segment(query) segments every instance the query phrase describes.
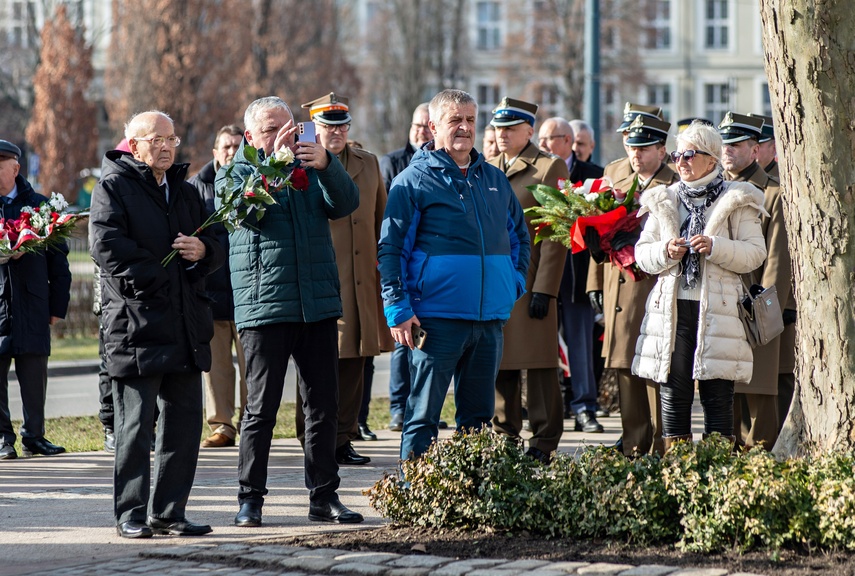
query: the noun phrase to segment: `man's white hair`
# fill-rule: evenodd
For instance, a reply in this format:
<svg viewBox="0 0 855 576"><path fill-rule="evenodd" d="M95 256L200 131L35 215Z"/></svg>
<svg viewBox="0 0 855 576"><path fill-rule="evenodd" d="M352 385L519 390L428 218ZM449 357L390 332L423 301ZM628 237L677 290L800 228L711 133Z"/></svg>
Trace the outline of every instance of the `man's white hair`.
<svg viewBox="0 0 855 576"><path fill-rule="evenodd" d="M164 112L157 110L151 110L135 114L124 126L124 137L128 140L153 132L158 116L164 118L174 125L174 123L170 116Z"/></svg>
<svg viewBox="0 0 855 576"><path fill-rule="evenodd" d="M477 113L478 105L474 98L468 93L464 91L455 89L447 89L440 92L432 98L429 104L429 112L430 120L436 123L441 120L449 105L474 105Z"/></svg>
<svg viewBox="0 0 855 576"><path fill-rule="evenodd" d="M256 120L258 115L262 110L277 109L282 109L286 110L293 120L294 116L290 108L286 102L280 98L275 96L268 96L253 101L247 108L244 115L244 126L247 131L252 132L257 128Z"/></svg>
<svg viewBox="0 0 855 576"><path fill-rule="evenodd" d="M578 134L582 132L586 132L590 134L592 141L595 141L595 134L593 129L588 122L580 119L574 119L568 122L575 133L573 134Z"/></svg>

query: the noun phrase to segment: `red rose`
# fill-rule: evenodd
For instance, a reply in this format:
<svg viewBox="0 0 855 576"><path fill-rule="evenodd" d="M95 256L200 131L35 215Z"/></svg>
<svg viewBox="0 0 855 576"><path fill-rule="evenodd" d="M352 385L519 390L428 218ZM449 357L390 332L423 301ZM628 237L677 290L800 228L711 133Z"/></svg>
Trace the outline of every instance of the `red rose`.
<svg viewBox="0 0 855 576"><path fill-rule="evenodd" d="M295 168L291 173L290 184L293 188L297 190L304 191L308 189L309 183L308 177L306 171L300 168Z"/></svg>

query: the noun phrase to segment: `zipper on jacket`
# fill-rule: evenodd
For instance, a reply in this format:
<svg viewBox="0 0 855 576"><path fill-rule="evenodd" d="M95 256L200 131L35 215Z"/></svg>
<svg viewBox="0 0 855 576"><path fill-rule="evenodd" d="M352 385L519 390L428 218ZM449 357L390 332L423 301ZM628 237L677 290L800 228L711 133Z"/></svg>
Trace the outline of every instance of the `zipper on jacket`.
<svg viewBox="0 0 855 576"><path fill-rule="evenodd" d="M481 251L481 288L478 319L483 321L483 316L484 296L486 288L485 283L485 269L486 265L485 256L485 248L483 228L480 215L475 198L474 186L469 179L469 176L466 177L466 182L469 186L473 202L474 211L479 231ZM483 191L481 191L479 186L480 197L481 196L483 200Z"/></svg>

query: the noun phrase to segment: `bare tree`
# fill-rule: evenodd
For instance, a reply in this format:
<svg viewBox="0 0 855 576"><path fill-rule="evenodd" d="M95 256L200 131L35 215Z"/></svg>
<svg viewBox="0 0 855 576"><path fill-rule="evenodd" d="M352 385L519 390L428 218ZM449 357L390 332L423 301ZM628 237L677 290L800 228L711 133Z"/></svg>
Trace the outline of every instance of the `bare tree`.
<svg viewBox="0 0 855 576"><path fill-rule="evenodd" d="M808 0L761 0L761 9L766 60L780 166L781 182L786 191L785 211L794 270L795 292L798 305L796 374L798 386L790 413L775 449L782 454L792 454L811 445L824 449L839 447L851 448L855 442L855 358L851 347L855 334L855 300L853 296L855 255L852 249L855 215L852 209L855 186L855 111L852 104L855 84L852 56L855 46L851 32L855 26L855 13L849 4Z"/></svg>
<svg viewBox="0 0 855 576"><path fill-rule="evenodd" d="M86 45L82 28L75 29L68 19L65 5L59 5L53 17L42 29L40 63L33 78L35 96L31 119L26 131L26 140L41 158L39 180L43 193L61 192L70 203L76 201L78 173L81 169L92 166L96 160L97 148L96 106L86 97L93 75L91 46Z"/></svg>

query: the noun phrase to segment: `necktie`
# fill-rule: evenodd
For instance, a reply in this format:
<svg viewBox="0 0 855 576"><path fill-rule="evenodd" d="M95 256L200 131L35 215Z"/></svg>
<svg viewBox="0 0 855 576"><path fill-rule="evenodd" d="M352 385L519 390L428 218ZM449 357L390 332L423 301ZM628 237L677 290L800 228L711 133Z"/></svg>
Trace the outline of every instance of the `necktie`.
<svg viewBox="0 0 855 576"><path fill-rule="evenodd" d="M165 199L168 201L168 194L167 185L164 183L159 186L160 189Z"/></svg>

